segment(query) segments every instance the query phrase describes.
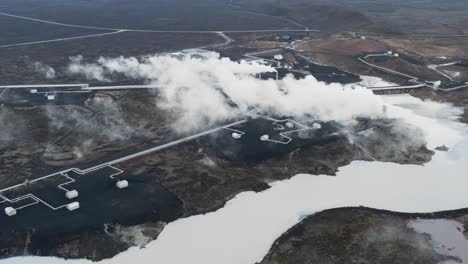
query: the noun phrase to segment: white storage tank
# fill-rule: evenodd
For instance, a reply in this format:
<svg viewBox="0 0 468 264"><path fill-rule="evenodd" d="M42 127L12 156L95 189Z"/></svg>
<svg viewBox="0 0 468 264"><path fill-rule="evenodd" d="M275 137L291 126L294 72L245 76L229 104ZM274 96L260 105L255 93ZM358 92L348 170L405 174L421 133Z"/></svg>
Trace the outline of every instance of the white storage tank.
<svg viewBox="0 0 468 264"><path fill-rule="evenodd" d="M66 193L66 197L69 199L73 199L77 197L78 197L79 194L78 191L74 190L70 190L72 191L67 191Z"/></svg>
<svg viewBox="0 0 468 264"><path fill-rule="evenodd" d="M74 202L69 204L65 207L70 211L73 211L79 209L80 207L80 206L79 202Z"/></svg>
<svg viewBox="0 0 468 264"><path fill-rule="evenodd" d="M116 184L116 185L119 189L123 189L128 187L129 185L128 181L126 180L120 180L122 181L118 181Z"/></svg>
<svg viewBox="0 0 468 264"><path fill-rule="evenodd" d="M16 208L15 210L13 207L6 207L5 210L5 214L8 216L13 216L17 214Z"/></svg>
<svg viewBox="0 0 468 264"><path fill-rule="evenodd" d="M264 135L260 137L260 140L263 141L268 141L269 139L269 135Z"/></svg>
<svg viewBox="0 0 468 264"><path fill-rule="evenodd" d="M232 137L235 139L240 139L242 135L239 133L234 132L233 134L232 132Z"/></svg>
<svg viewBox="0 0 468 264"><path fill-rule="evenodd" d="M283 60L283 55L281 54L276 54L278 55L274 55L274 59L277 60Z"/></svg>

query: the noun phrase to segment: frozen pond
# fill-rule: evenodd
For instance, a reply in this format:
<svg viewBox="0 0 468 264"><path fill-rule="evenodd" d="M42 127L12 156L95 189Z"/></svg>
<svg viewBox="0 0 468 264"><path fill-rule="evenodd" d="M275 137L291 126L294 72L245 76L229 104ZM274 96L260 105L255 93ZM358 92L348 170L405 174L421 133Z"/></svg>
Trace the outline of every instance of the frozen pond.
<svg viewBox="0 0 468 264"><path fill-rule="evenodd" d="M441 219L436 219L432 220L421 220L411 221L408 226L417 232L431 235L432 243L435 250L442 255L452 256L460 259L462 263L468 263L468 241L463 234L462 230L464 229L462 224L456 221ZM449 264L460 263L452 260L442 262L445 264Z"/></svg>
<svg viewBox="0 0 468 264"><path fill-rule="evenodd" d="M454 121L460 111L448 105L425 102L407 95L383 96L387 109L388 116L403 119L407 122L421 128L431 149L444 145L450 149L447 153L438 151L431 162L423 166L409 165L375 162L354 162L350 165L342 168L336 177L308 175L298 175L289 180L273 183L272 188L261 193L243 192L226 204L224 208L212 213L181 219L168 225L157 240L151 243L144 249L134 248L102 263L118 264L123 263L148 263L181 264L192 263L215 264L252 264L260 261L267 252L274 240L305 216L325 209L349 206L363 206L405 212L428 212L468 207L468 148L468 126ZM4 260L0 263L36 264L45 263L92 263L84 260L68 261L52 258L23 257Z"/></svg>

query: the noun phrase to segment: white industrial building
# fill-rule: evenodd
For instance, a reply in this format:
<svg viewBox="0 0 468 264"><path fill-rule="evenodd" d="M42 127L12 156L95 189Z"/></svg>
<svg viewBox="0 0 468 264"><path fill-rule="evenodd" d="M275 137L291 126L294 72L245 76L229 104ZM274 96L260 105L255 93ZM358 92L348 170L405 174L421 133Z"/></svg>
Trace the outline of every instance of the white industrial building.
<svg viewBox="0 0 468 264"><path fill-rule="evenodd" d="M116 184L116 187L120 189L124 189L128 187L129 185L128 181L126 180L120 180L122 181L118 181Z"/></svg>
<svg viewBox="0 0 468 264"><path fill-rule="evenodd" d="M71 203L67 205L66 204L66 208L70 211L73 211L79 209L80 207L80 206L79 202L74 202L72 203Z"/></svg>
<svg viewBox="0 0 468 264"><path fill-rule="evenodd" d="M239 133L233 132L232 135L233 138L235 139L239 139L243 136Z"/></svg>
<svg viewBox="0 0 468 264"><path fill-rule="evenodd" d="M276 54L278 55L274 55L274 59L277 60L283 60L284 58L282 54Z"/></svg>
<svg viewBox="0 0 468 264"><path fill-rule="evenodd" d="M15 210L13 207L6 207L5 210L5 214L8 216L13 216L17 214L16 208Z"/></svg>
<svg viewBox="0 0 468 264"><path fill-rule="evenodd" d="M73 199L77 197L78 197L79 194L78 191L74 190L70 190L72 191L67 191L66 193L66 197L69 199Z"/></svg>

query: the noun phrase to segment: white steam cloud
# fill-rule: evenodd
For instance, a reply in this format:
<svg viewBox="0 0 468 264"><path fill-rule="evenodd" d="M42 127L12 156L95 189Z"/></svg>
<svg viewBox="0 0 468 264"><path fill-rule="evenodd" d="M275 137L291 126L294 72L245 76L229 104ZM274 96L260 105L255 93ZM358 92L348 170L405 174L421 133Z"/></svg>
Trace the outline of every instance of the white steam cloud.
<svg viewBox="0 0 468 264"><path fill-rule="evenodd" d="M304 119L317 119L325 121L334 120L340 122L348 121L358 117L375 117L383 114L383 104L380 98L365 88L358 85L327 84L316 80L313 76L298 80L290 76L278 81L274 80L262 80L255 78L255 74L275 71L275 69L258 63L236 62L226 58L221 58L219 54L212 52L197 53L186 52L174 54L153 56L139 59L133 57L105 58L101 57L96 63L84 63L80 57L73 58L68 71L74 74L84 74L87 78L103 81L108 81L111 75L119 74L132 78L145 80L160 87L158 91L162 100L158 101L158 106L175 113L178 117L174 125L181 132L185 132L214 124L227 119L240 117L253 110L279 116L287 116Z"/></svg>
<svg viewBox="0 0 468 264"><path fill-rule="evenodd" d="M88 64L84 65L83 62L83 56L79 55L77 56L70 57L70 59L71 63L68 68L69 73L74 74L80 74L84 75L87 79L94 79L105 82L110 81L104 76L105 74L104 70L101 66L94 64Z"/></svg>
<svg viewBox="0 0 468 264"><path fill-rule="evenodd" d="M54 79L56 76L56 71L51 66L43 64L40 62L34 62L33 65L32 65L35 71L40 73L44 75L47 79Z"/></svg>

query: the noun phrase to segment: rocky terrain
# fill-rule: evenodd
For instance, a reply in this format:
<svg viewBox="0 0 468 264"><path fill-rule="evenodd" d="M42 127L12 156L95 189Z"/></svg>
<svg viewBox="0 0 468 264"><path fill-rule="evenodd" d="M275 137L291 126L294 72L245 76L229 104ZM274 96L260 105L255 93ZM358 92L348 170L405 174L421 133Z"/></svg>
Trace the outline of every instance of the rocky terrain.
<svg viewBox="0 0 468 264"><path fill-rule="evenodd" d="M324 211L307 217L298 224L289 230L276 241L270 251L261 263L266 264L322 263L326 264L339 263L422 263L439 263L450 260L458 263L460 259L439 254L435 249L430 235L417 232L409 226L409 221L417 219L454 219L466 225L466 210L451 212L444 212L433 214L404 214L365 208L342 208Z"/></svg>
<svg viewBox="0 0 468 264"><path fill-rule="evenodd" d="M52 255L67 258L86 258L97 260L110 257L132 246L142 246L156 238L164 224L179 218L208 212L218 209L240 192L247 191L261 191L269 188L268 182L287 179L299 173L334 175L338 168L356 160L375 160L417 164L422 164L430 160L433 152L426 149L423 141L413 145L406 144L408 133L402 133L412 127L393 120L361 120L349 131L342 131L338 124L323 124L323 135L314 133L295 135L295 139L289 146L275 143L252 145L265 130L271 129L271 121L252 118L243 129L250 132L244 141L235 142L229 133L221 132L147 156L117 165L123 170L132 187L125 193L119 194L107 191L99 197L88 197L80 202L84 205L75 218L70 218L61 214L54 217L58 222L49 222L47 215L56 213L41 207L25 211L18 219L3 219L9 223L0 233L3 257L22 255ZM108 114L99 122L83 130L75 129L73 137L67 136L57 146L75 145L69 139L86 138L90 129L105 128L114 116ZM83 192L89 187L98 192L100 187L110 184L100 176L95 176L103 179L102 183L81 183ZM42 161L49 165L39 165L50 170L58 161L51 160L47 154ZM88 161L101 159L101 152L85 152ZM33 218L26 215L44 215L43 220L30 222ZM99 141L93 141L88 148L101 148ZM62 165L80 162L80 158L61 162ZM255 160L241 153L249 153L255 149ZM389 125L396 126L394 130L380 129ZM119 143L125 145L134 141L130 138ZM126 209L132 204L141 204L138 208ZM90 241L95 241L98 246L89 247ZM223 154L229 149L235 156ZM326 135L334 131L339 133L330 137ZM124 124L116 122L114 130ZM72 229L65 228L66 224L73 225ZM148 137L145 144L153 144ZM152 142L158 142L158 138L153 138ZM154 201L144 197L155 197ZM161 126L158 133L164 133ZM92 214L93 220L86 220ZM96 208L90 204L100 204ZM103 204L102 199L110 201ZM22 145L15 145L19 150ZM140 138L148 134L142 133ZM122 155L114 151L114 155Z"/></svg>
<svg viewBox="0 0 468 264"><path fill-rule="evenodd" d="M420 1L415 0L405 1L338 0L296 0L285 2L278 0L261 0L257 1L231 0L232 5L240 9L248 10L286 17L299 21L311 27L315 26L330 31L342 31L346 30L397 33L410 33L414 32L435 33L465 33L467 28L463 26L466 21L467 5L461 0L453 0L445 2L442 6L439 1L428 1L422 6ZM429 16L431 18L430 22L426 21Z"/></svg>
<svg viewBox="0 0 468 264"><path fill-rule="evenodd" d="M103 37L44 43L36 45L0 48L3 63L0 69L2 84L91 82L84 76L70 75L67 66L77 55L94 62L98 57L139 56L200 47L215 50L235 60L244 59L246 53L270 50L264 57L270 59L277 53L285 56L281 63L292 65L293 69L280 69L280 79L290 72L299 78L312 73L319 81L347 84L360 82L360 75L377 76L400 85L409 84L408 78L372 68L357 60L365 54L392 51L402 54L399 58L371 61L377 65L404 72L428 81L447 80L428 65L462 61L443 69L456 75L455 81L464 82L468 74L466 59L468 54L466 37L424 37L417 34L466 34L466 3L462 0L452 0L444 7L437 6L436 1L425 2L423 8L420 1L317 0L201 1L142 1L137 5L124 0L116 0L111 6L108 1L52 1L46 5L36 6L37 1L4 0L0 4L0 11L63 22L98 26L169 30L210 30L214 32L124 32ZM143 247L157 238L166 224L181 218L214 211L241 192L267 190L271 182L288 179L300 173L334 176L339 168L357 160L423 165L431 160L434 152L428 149L420 131L411 125L390 119L359 119L348 127L332 122L300 120L310 126L317 122L324 128L322 133L296 133L290 145L259 142L259 137L272 131L271 122L254 118L238 128L250 132L241 140L234 140L230 131L222 131L117 165L131 186L123 192L114 191L114 183L96 171L94 181L87 179L80 183L84 193L80 210L70 215L39 206L23 211L15 218L0 217L0 257L33 255L98 260L109 258L133 246ZM152 91L93 92L82 96L59 96L53 104L24 92L0 89L0 186L4 188L73 166L84 168L184 137L172 130L173 113L157 108L158 94ZM418 233L408 226L409 221L416 219L450 219L465 224L466 210L428 214L405 214L362 208L344 208L325 211L307 217L276 241L261 264L318 263L434 263L458 259L440 254L432 246L430 236ZM0 29L0 45L103 33L108 31L64 27L0 16L0 23L10 25ZM461 121L468 123L468 89L447 93L427 87L409 92L415 97L450 103L466 109ZM227 41L217 30L300 29L321 29L321 32L232 32L224 34L234 41ZM118 76L111 81L91 81L95 85L141 84L147 81ZM435 151L448 151L444 145Z"/></svg>

